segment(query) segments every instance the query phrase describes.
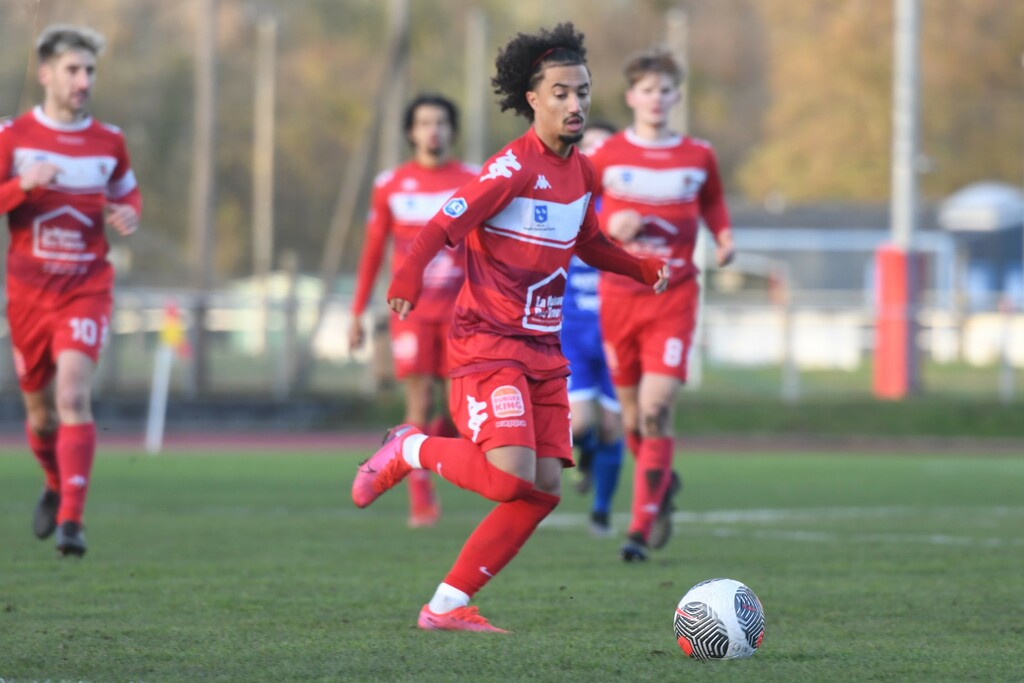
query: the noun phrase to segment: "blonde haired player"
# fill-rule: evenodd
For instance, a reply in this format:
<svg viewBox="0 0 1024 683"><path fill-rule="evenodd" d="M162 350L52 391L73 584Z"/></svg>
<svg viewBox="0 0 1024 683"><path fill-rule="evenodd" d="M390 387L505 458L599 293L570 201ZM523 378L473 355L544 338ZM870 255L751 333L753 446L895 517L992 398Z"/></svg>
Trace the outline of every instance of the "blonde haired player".
<svg viewBox="0 0 1024 683"><path fill-rule="evenodd" d="M96 63L105 43L101 35L86 27L56 25L46 28L37 40L38 76L44 91L43 103L23 115L0 125L0 214L7 214L11 237L7 264L7 315L11 330L15 366L27 413L26 432L29 444L45 474L45 486L34 513L33 530L41 540L56 532L56 546L59 554L82 556L86 551L82 520L96 445L96 431L91 408L91 385L99 356L107 338L112 307L113 269L109 261L105 226L124 236L136 232L142 201L121 131L89 116L89 105L96 76Z"/></svg>
<svg viewBox="0 0 1024 683"><path fill-rule="evenodd" d="M665 259L673 272L665 295L654 299L646 288L613 273L600 278L601 323L609 365L622 410L627 443L636 459L631 523L620 555L627 561L647 559L648 547L661 547L667 542L671 529L672 497L681 484L673 469L673 410L678 391L687 378L687 359L691 346L699 298L693 252L701 218L715 238L718 266L728 265L734 255L732 232L714 151L707 141L677 134L669 128L669 113L679 102L683 70L667 50L655 49L633 56L624 68L627 81L626 102L633 112L633 125L599 145L591 155L597 173L603 230L633 255Z"/></svg>

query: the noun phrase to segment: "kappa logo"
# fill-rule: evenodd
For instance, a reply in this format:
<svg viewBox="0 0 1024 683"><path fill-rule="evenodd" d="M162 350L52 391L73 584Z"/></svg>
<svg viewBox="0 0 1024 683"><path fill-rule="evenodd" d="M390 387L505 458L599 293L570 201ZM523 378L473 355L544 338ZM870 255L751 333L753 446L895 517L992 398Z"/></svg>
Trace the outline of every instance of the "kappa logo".
<svg viewBox="0 0 1024 683"><path fill-rule="evenodd" d="M488 172L480 177L480 182L497 178L498 177L511 178L513 171L521 170L521 165L512 151L508 150L504 155L495 158L493 162L488 167Z"/></svg>
<svg viewBox="0 0 1024 683"><path fill-rule="evenodd" d="M443 213L453 218L456 218L464 213L468 207L468 205L465 199L460 197L456 197L449 200L443 207Z"/></svg>
<svg viewBox="0 0 1024 683"><path fill-rule="evenodd" d="M466 395L469 417L467 424L468 428L473 432L473 442L475 443L479 435L480 430L484 422L488 419L488 415L485 411L487 407L486 402L477 401L473 396Z"/></svg>
<svg viewBox="0 0 1024 683"><path fill-rule="evenodd" d="M495 389L491 395L491 403L496 418L502 418L517 417L525 414L525 407L522 394L516 387L509 385L504 385Z"/></svg>
<svg viewBox="0 0 1024 683"><path fill-rule="evenodd" d="M70 477L67 483L77 488L84 489L87 484L87 480L85 476L78 474Z"/></svg>
<svg viewBox="0 0 1024 683"><path fill-rule="evenodd" d="M543 174L539 174L536 181L534 188L535 190L540 189L551 189L552 186Z"/></svg>

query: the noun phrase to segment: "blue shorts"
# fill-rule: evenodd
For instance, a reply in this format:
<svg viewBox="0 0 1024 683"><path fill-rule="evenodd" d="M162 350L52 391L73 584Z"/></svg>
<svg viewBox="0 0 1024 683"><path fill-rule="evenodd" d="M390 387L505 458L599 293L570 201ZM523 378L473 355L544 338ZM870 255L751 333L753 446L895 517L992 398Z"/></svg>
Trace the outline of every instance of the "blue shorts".
<svg viewBox="0 0 1024 683"><path fill-rule="evenodd" d="M570 364L570 376L568 380L569 400L573 402L596 400L607 410L614 412L621 412L621 408L616 396L605 357L598 318L583 318L568 317L563 319L561 341L563 353Z"/></svg>

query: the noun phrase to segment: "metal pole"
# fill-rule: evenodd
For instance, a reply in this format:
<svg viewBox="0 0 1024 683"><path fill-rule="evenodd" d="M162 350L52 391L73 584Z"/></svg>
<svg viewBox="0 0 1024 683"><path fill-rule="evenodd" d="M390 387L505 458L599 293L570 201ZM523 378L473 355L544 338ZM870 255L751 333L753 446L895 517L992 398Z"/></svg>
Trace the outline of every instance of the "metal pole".
<svg viewBox="0 0 1024 683"><path fill-rule="evenodd" d="M214 201L214 186L213 157L215 146L215 116L216 60L215 47L217 0L198 0L193 118L194 126L192 153L192 178L190 210L191 220L191 260L193 272L193 282L202 290L207 290L211 282L212 253L212 212Z"/></svg>
<svg viewBox="0 0 1024 683"><path fill-rule="evenodd" d="M277 19L271 16L263 16L258 19L257 33L254 111L253 164L253 274L262 281L266 278L272 267L273 245L275 89Z"/></svg>
<svg viewBox="0 0 1024 683"><path fill-rule="evenodd" d="M277 18L264 14L257 19L254 96L252 229L253 233L253 272L258 295L258 322L255 334L258 353L264 353L269 344L270 292L269 278L273 263L274 128L275 124L275 98Z"/></svg>
<svg viewBox="0 0 1024 683"><path fill-rule="evenodd" d="M403 62L401 67L385 85L387 92L384 109L380 114L383 119L378 161L380 168L392 168L400 163L406 142L402 122L403 107L407 89L408 73L407 62ZM410 9L408 0L391 0L389 12L389 35L398 35L408 30Z"/></svg>
<svg viewBox="0 0 1024 683"><path fill-rule="evenodd" d="M465 159L473 163L480 164L488 157L486 148L487 126L487 105L489 91L486 68L486 48L488 27L487 16L478 6L467 11L466 20L466 70L465 111L462 119L465 132Z"/></svg>
<svg viewBox="0 0 1024 683"><path fill-rule="evenodd" d="M894 244L906 252L911 247L916 224L917 182L915 164L918 150L919 78L919 46L920 0L895 0L895 25L894 48L895 66L893 94L892 180L891 191L891 234Z"/></svg>
<svg viewBox="0 0 1024 683"><path fill-rule="evenodd" d="M216 28L217 0L197 0L194 123L192 162L190 260L193 273L192 281L200 292L193 310L193 357L190 369L190 386L200 393L206 386L206 296L212 283L212 217L215 193L214 155L215 143L216 52Z"/></svg>
<svg viewBox="0 0 1024 683"><path fill-rule="evenodd" d="M688 53L689 31L688 16L685 10L678 8L672 8L667 11L665 16L666 26L666 41L669 48L683 70L685 76L680 86L680 103L670 112L670 126L674 131L684 135L688 133L689 113L689 100L688 93L689 73Z"/></svg>

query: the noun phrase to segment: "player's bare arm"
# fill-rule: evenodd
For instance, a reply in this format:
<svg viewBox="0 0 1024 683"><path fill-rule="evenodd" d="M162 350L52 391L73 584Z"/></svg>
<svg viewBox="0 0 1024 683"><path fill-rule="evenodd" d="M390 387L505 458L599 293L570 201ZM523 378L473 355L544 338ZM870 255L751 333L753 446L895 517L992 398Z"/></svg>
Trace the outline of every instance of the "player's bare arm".
<svg viewBox="0 0 1024 683"><path fill-rule="evenodd" d="M365 329L359 316L353 316L349 329L348 337L349 349L356 350L362 347L365 340Z"/></svg>
<svg viewBox="0 0 1024 683"><path fill-rule="evenodd" d="M641 231L643 227L643 223L642 216L636 211L632 209L626 209L613 213L608 220L608 235L620 243L624 244L633 241Z"/></svg>
<svg viewBox="0 0 1024 683"><path fill-rule="evenodd" d="M113 229L122 236L127 236L132 234L137 231L139 222L139 215L135 208L129 204L107 203L106 208L105 221L107 225Z"/></svg>
<svg viewBox="0 0 1024 683"><path fill-rule="evenodd" d="M716 243L716 262L719 267L723 267L732 262L735 257L735 251L733 237L731 230L727 228L718 233Z"/></svg>
<svg viewBox="0 0 1024 683"><path fill-rule="evenodd" d="M50 162L41 161L33 164L26 169L20 176L20 187L24 192L28 192L38 187L44 187L52 183L60 171L60 167L55 164Z"/></svg>

